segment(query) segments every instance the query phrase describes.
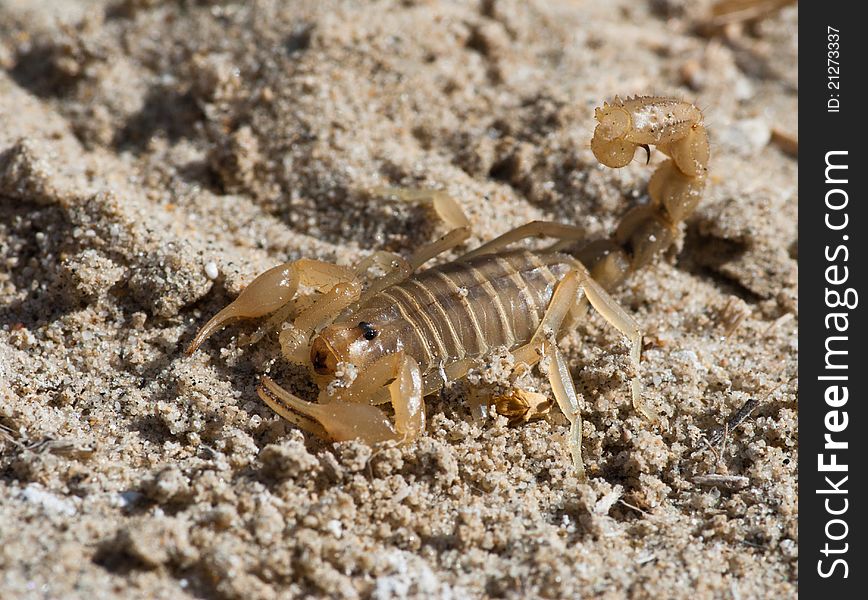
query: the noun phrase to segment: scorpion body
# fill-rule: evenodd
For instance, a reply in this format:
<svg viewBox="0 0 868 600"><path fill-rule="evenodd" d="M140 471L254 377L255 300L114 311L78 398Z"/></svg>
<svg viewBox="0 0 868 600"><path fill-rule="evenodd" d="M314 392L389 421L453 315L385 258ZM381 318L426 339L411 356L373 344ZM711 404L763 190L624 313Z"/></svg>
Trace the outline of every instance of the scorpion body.
<svg viewBox="0 0 868 600"><path fill-rule="evenodd" d="M370 323L388 348L387 352L395 352L402 349L415 358L423 374L436 370L439 366L469 358L481 358L497 347L505 347L511 350L529 341L541 322L556 285L576 261L561 253L537 253L526 250L513 250L456 261L423 271L378 293L351 317L353 321Z"/></svg>
<svg viewBox="0 0 868 600"><path fill-rule="evenodd" d="M279 327L282 351L287 360L310 363L315 381L323 386L317 403L304 402L265 376L258 395L282 417L317 435L336 440L360 438L370 442L413 439L425 429L424 396L464 376L495 348L508 348L517 363L532 365L543 359L555 400L570 422L569 446L579 477L585 476L581 454L581 416L570 372L557 347L557 340L577 323L591 306L629 339L634 367L638 371L642 334L637 322L607 293L673 243L681 224L694 210L703 194L709 154L707 137L699 108L672 98L638 97L623 101L617 99L596 110L597 126L590 146L596 158L607 167L623 167L631 161L637 148L653 145L670 157L657 168L649 183L650 202L630 209L611 237L586 243L579 227L537 220L508 232L449 263L418 271L426 261L468 239L470 224L455 200L440 192L389 190L402 199L427 201L453 230L408 258L377 251L354 269L305 259L278 266L260 275L236 300L208 321L190 344L190 353L228 320L272 315L264 329ZM546 412L548 404L532 405L520 399L494 404L498 412L527 419ZM537 251L511 248L514 243L530 237L550 237L556 243ZM650 417L642 402L638 376L631 383L634 408ZM394 423L376 406L390 400L394 409ZM296 297L300 283L317 289L316 295ZM372 281L365 275L374 264L386 272Z"/></svg>

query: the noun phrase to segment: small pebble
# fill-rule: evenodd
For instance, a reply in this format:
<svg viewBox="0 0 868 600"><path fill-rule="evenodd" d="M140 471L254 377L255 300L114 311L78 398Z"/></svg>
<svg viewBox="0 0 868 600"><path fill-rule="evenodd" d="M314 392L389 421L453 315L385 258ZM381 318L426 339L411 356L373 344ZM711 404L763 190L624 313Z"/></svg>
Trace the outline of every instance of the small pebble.
<svg viewBox="0 0 868 600"><path fill-rule="evenodd" d="M216 280L219 275L219 270L215 262L212 261L205 264L204 269L205 274L208 279L212 280Z"/></svg>

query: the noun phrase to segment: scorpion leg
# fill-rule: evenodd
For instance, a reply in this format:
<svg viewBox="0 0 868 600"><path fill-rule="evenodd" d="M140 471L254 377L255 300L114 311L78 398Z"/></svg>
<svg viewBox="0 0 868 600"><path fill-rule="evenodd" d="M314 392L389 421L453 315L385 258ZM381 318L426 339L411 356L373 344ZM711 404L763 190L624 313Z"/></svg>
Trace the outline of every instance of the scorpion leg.
<svg viewBox="0 0 868 600"><path fill-rule="evenodd" d="M586 476L582 456L582 420L577 396L569 369L562 355L554 344L548 344L546 348L546 355L548 359L548 376L556 400L562 412L570 422L570 430L568 438L568 446L579 481L586 481Z"/></svg>
<svg viewBox="0 0 868 600"><path fill-rule="evenodd" d="M583 280L590 279L585 273L576 269L571 269L561 280L556 287L545 313L530 341L512 352L516 362L522 362L529 365L536 364L542 356L543 344L550 339L554 339L568 313L579 302L583 301L584 297L578 298Z"/></svg>
<svg viewBox="0 0 868 600"><path fill-rule="evenodd" d="M577 241L585 238L585 232L583 228L573 225L543 221L532 221L526 224L513 229L497 237L460 257L460 260L467 260L480 255L494 253L514 243L527 238L542 236L555 238L560 240Z"/></svg>
<svg viewBox="0 0 868 600"><path fill-rule="evenodd" d="M430 259L459 245L468 239L472 232L470 221L456 200L443 191L406 188L379 187L371 190L372 194L388 196L403 201L418 202L422 203L429 202L438 216L450 227L450 231L433 242L427 243L417 250L408 260L394 254L380 251L368 258L357 269L363 268L365 272L372 264L376 264L386 271L385 275L373 282L356 303L354 307L359 307L377 293L408 278L417 269ZM388 259L388 265L382 264Z"/></svg>
<svg viewBox="0 0 868 600"><path fill-rule="evenodd" d="M355 265L354 270L359 277L367 277L370 267L377 267L387 274L393 271L402 271L409 272L410 268L408 261L396 253L382 250L378 250L373 252Z"/></svg>
<svg viewBox="0 0 868 600"><path fill-rule="evenodd" d="M356 302L351 310L355 310L373 296L387 287L398 283L409 277L414 272L408 261L399 255L391 252L383 251L375 251L356 265L355 270L358 275L369 279L368 270L375 266L382 270L383 274L375 278L370 284L367 289Z"/></svg>
<svg viewBox="0 0 868 600"><path fill-rule="evenodd" d="M430 259L459 245L468 239L471 234L471 227L468 225L451 230L436 241L426 244L411 256L409 260L410 265L413 270L417 269Z"/></svg>
<svg viewBox="0 0 868 600"><path fill-rule="evenodd" d="M460 244L471 235L471 223L459 203L444 191L409 188L395 188L385 187L372 189L372 193L384 195L403 201L419 203L430 203L438 217L450 228L449 232L434 242L425 245L412 255L408 261L413 271L432 258Z"/></svg>
<svg viewBox="0 0 868 600"><path fill-rule="evenodd" d="M425 245L412 255L409 261L414 271L432 258L459 245L468 239L472 232L471 223L461 207L456 200L443 191L435 190L405 190L406 200L421 201L430 201L434 210L440 218L450 228L449 232L437 240Z"/></svg>
<svg viewBox="0 0 868 600"><path fill-rule="evenodd" d="M634 369L638 372L643 334L638 324L588 273L584 266L576 260L576 268L568 272L557 286L544 316L534 335L529 343L513 351L514 358L530 365L540 361L542 345L548 338L556 336L568 315L581 311L582 307L586 300L605 320L630 340L630 356ZM641 384L637 375L631 379L631 393L633 406L637 412L650 420L655 421L658 417L651 409L645 406L641 398Z"/></svg>
<svg viewBox="0 0 868 600"><path fill-rule="evenodd" d="M476 359L466 358L448 364L442 370L436 370L429 373L423 378L423 393L425 396L437 392L447 384L458 380L464 377L473 367L478 365L480 361Z"/></svg>
<svg viewBox="0 0 868 600"><path fill-rule="evenodd" d="M386 274L371 284L356 304L356 306L361 306L371 297L377 293L408 278L416 270L430 259L464 242L471 234L470 226L464 226L450 231L437 240L423 246L408 259L404 259L391 253L378 253L378 258L372 262L386 270ZM393 257L388 266L383 265L381 261L389 255ZM364 268L364 272L371 266L370 262Z"/></svg>
<svg viewBox="0 0 868 600"><path fill-rule="evenodd" d="M638 376L643 334L637 322L610 296L608 292L592 278L588 276L583 282L582 287L587 298L593 308L611 325L628 338L630 345L630 357L636 374L631 379L631 392L634 409L645 418L652 421L657 421L658 415L651 409L645 405L641 397L641 383Z"/></svg>
<svg viewBox="0 0 868 600"><path fill-rule="evenodd" d="M338 441L361 439L369 443L391 440L410 441L424 431L425 419L421 371L413 358L401 352L381 358L389 368L378 368L371 378L365 371L359 374L359 378L368 378L365 387L377 384L382 387L387 385L395 415L394 426L379 408L366 403L360 403L337 397L325 404L307 402L285 390L269 378L264 376L258 392L261 399L280 415L288 420L305 428L305 420L311 420L326 433L325 437Z"/></svg>
<svg viewBox="0 0 868 600"><path fill-rule="evenodd" d="M513 351L514 359L530 365L537 363L545 354L548 363L547 372L557 404L571 423L568 444L579 479L585 479L585 474L581 452L582 423L577 396L569 369L553 340L569 315L580 311L587 301L611 324L631 340L631 360L638 371L642 334L637 324L588 273L584 266L577 262L576 268L569 271L558 284L537 330L529 343ZM656 418L642 403L639 379L635 376L631 382L632 401L635 410L647 418Z"/></svg>
<svg viewBox="0 0 868 600"><path fill-rule="evenodd" d="M236 319L261 317L281 309L294 299L300 284L306 285L322 291L328 290L337 283L351 281L355 278L352 270L329 263L310 259L301 259L279 265L261 274L248 285L234 301L220 311L198 332L187 349L187 354L192 354L209 337L228 322Z"/></svg>
<svg viewBox="0 0 868 600"><path fill-rule="evenodd" d="M388 187L376 187L369 190L372 194L391 197L401 201L420 203L430 202L432 207L441 219L452 229L470 226L470 222L463 210L456 200L441 190L434 190L414 188Z"/></svg>

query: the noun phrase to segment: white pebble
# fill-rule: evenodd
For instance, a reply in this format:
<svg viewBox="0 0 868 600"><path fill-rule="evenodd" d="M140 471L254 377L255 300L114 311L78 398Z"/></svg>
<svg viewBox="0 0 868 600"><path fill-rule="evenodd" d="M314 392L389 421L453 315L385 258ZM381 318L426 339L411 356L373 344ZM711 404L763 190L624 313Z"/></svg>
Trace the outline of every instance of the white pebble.
<svg viewBox="0 0 868 600"><path fill-rule="evenodd" d="M215 262L212 261L205 264L204 269L205 274L207 278L211 280L215 280L219 275L219 270Z"/></svg>
<svg viewBox="0 0 868 600"><path fill-rule="evenodd" d="M339 520L333 519L327 522L326 527L336 538L340 539L342 536L342 524Z"/></svg>
<svg viewBox="0 0 868 600"><path fill-rule="evenodd" d="M33 484L29 484L21 493L21 497L27 502L33 504L40 505L46 512L71 516L75 515L77 511L75 506L70 500L60 497Z"/></svg>

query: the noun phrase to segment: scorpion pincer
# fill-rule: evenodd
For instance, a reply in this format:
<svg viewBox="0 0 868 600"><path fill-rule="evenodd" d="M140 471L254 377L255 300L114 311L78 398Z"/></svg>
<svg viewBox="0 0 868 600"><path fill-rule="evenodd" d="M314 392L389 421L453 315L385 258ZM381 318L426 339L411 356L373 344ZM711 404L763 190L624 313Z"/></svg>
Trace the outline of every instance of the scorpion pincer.
<svg viewBox="0 0 868 600"><path fill-rule="evenodd" d="M283 356L289 361L309 364L321 389L317 403L303 401L264 375L258 394L279 416L320 437L337 441L359 438L370 443L392 440L408 441L423 433L425 425L424 397L465 376L484 356L499 348L508 348L517 363L544 365L556 402L571 423L568 444L579 477L585 477L581 451L582 428L579 404L568 367L556 344L592 307L629 340L631 361L637 374L643 333L637 323L608 293L622 281L672 244L679 232L679 224L693 212L703 194L710 149L700 110L690 103L666 97L635 97L623 101L617 98L595 110L597 124L590 147L597 160L609 167L623 167L631 161L637 148L654 146L669 157L656 170L648 183L649 202L628 210L611 237L583 243L579 227L537 220L512 230L453 261L419 270L428 260L463 243L471 234L470 223L456 201L440 191L389 189L403 200L428 201L452 230L406 259L388 252L375 252L353 268L307 259L281 264L260 275L230 304L213 317L192 340L187 353L192 353L213 333L231 319L271 316L260 331L278 330ZM548 410L548 403L522 404L519 396L512 401L495 403L496 410L511 417L533 418ZM530 237L550 237L555 243L534 252L514 244ZM632 377L631 388L634 409L651 419L651 412L643 406L638 378ZM394 411L393 422L377 406L390 401ZM368 279L367 272L377 265L386 275ZM317 290L303 297L297 294L300 284Z"/></svg>

